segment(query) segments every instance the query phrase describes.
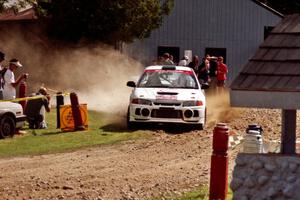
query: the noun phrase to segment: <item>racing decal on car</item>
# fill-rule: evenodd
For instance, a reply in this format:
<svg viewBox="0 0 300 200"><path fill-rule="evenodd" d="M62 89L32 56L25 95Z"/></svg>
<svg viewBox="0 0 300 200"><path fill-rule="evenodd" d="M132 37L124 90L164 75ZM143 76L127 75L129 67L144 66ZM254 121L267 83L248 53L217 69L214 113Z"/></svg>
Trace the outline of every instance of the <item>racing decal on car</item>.
<svg viewBox="0 0 300 200"><path fill-rule="evenodd" d="M178 70L167 70L153 69L149 69L151 70L146 70L143 72L149 73L158 72L162 72L167 73L165 72L170 72L175 73L173 72L180 73L190 75L194 74L193 73L192 71Z"/></svg>
<svg viewBox="0 0 300 200"><path fill-rule="evenodd" d="M177 100L177 96L175 95L156 95L156 99L159 100Z"/></svg>

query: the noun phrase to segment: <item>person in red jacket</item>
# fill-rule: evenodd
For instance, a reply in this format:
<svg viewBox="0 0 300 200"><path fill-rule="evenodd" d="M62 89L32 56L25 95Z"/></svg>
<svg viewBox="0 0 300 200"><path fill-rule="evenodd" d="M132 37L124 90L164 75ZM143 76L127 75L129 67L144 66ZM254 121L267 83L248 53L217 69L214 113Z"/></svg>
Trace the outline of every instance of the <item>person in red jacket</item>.
<svg viewBox="0 0 300 200"><path fill-rule="evenodd" d="M219 58L218 56L217 63L218 63L217 68L217 86L223 88L224 88L226 79L227 79L227 75L228 71L227 65L223 63L224 58L220 56Z"/></svg>

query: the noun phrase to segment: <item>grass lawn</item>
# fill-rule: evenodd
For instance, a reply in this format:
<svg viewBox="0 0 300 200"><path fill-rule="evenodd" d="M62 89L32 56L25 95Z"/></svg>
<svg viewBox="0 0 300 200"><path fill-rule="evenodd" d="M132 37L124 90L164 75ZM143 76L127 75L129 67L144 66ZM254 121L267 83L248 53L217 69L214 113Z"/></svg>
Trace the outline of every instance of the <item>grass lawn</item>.
<svg viewBox="0 0 300 200"><path fill-rule="evenodd" d="M179 195L172 195L172 194L166 198L162 198L158 197L159 198L154 198L153 200L167 199L180 200L209 200L209 190L208 186L201 186L192 191L184 193L184 194L177 196ZM228 189L227 200L231 200L233 196L231 189L230 188Z"/></svg>
<svg viewBox="0 0 300 200"><path fill-rule="evenodd" d="M8 157L29 155L33 155L53 153L75 150L81 148L114 143L122 141L146 137L151 137L144 131L128 132L126 129L116 125L110 125L105 114L93 111L88 112L89 129L85 131L69 132L61 132L61 130L56 128L56 111L54 108L46 117L48 124L48 128L46 129L34 130L28 129L27 124L24 129L26 133L22 135L18 135L4 140L0 140L0 157Z"/></svg>

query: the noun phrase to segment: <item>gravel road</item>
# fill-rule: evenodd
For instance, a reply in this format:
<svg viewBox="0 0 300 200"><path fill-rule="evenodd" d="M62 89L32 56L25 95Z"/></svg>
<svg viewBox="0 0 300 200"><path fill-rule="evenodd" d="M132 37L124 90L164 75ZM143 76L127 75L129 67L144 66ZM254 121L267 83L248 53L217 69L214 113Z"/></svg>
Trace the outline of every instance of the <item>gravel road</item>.
<svg viewBox="0 0 300 200"><path fill-rule="evenodd" d="M159 196L167 196L168 193L179 194L193 189L200 185L207 185L209 181L212 132L216 123L221 121L227 123L231 131L242 136L248 124L256 122L262 125L265 131L264 137L268 139L278 139L280 135L280 110L244 109L230 108L227 101L221 101L217 98L208 98L208 121L205 131L192 131L179 134L171 134L162 130L146 131L146 134L152 135L151 139L144 139L123 142L118 144L101 146L72 152L28 157L19 157L0 160L0 199L8 199L12 200L21 199L111 199L147 199ZM233 169L235 155L241 150L241 145L229 152L230 160L230 171Z"/></svg>

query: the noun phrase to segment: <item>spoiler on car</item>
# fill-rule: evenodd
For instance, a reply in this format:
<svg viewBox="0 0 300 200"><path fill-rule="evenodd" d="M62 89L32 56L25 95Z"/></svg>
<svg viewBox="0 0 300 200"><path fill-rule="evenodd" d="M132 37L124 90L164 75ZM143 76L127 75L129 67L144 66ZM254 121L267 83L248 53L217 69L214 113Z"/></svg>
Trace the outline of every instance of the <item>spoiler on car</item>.
<svg viewBox="0 0 300 200"><path fill-rule="evenodd" d="M164 66L163 65L162 70L176 70L176 66Z"/></svg>

